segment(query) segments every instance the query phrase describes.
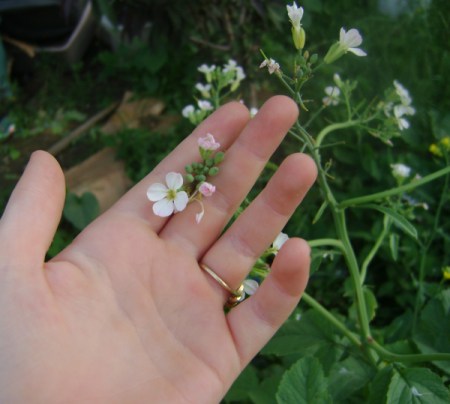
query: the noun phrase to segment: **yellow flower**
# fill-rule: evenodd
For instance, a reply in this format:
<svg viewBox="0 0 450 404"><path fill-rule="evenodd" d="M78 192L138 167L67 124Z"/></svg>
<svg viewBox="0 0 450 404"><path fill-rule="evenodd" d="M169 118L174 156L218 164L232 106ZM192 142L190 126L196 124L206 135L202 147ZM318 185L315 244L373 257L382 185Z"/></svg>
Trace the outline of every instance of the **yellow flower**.
<svg viewBox="0 0 450 404"><path fill-rule="evenodd" d="M450 266L447 266L443 268L443 276L444 280L450 280Z"/></svg>
<svg viewBox="0 0 450 404"><path fill-rule="evenodd" d="M441 139L440 143L444 146L446 150L450 150L450 136L447 136L442 139Z"/></svg>
<svg viewBox="0 0 450 404"><path fill-rule="evenodd" d="M441 157L442 157L442 153L438 145L437 145L433 143L429 147L429 151L436 156Z"/></svg>

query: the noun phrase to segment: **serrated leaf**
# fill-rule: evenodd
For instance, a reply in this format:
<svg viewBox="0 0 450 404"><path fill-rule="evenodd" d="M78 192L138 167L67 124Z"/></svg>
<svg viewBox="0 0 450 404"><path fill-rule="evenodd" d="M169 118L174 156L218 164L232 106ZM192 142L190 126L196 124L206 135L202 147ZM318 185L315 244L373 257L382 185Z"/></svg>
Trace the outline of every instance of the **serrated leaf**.
<svg viewBox="0 0 450 404"><path fill-rule="evenodd" d="M373 380L370 384L369 389L369 397L368 404L385 404L387 399L387 394L391 380L393 376L393 368L391 364L378 371Z"/></svg>
<svg viewBox="0 0 450 404"><path fill-rule="evenodd" d="M348 357L348 358L335 364L329 374L329 388L334 400L337 401L344 401L357 391L363 387L373 378L376 370L364 362L353 357Z"/></svg>
<svg viewBox="0 0 450 404"><path fill-rule="evenodd" d="M282 379L276 396L278 404L320 404L331 403L331 398L328 391L327 381L325 377L320 363L316 358L310 357L305 357L296 362L284 375Z"/></svg>
<svg viewBox="0 0 450 404"><path fill-rule="evenodd" d="M336 332L333 326L318 313L313 310L309 310L301 315L299 319L292 319L286 322L269 342L262 351L263 354L280 355L278 356L301 353L305 355L311 354L316 350L325 345L336 345Z"/></svg>
<svg viewBox="0 0 450 404"><path fill-rule="evenodd" d="M416 228L403 216L394 210L390 208L373 204L361 206L362 207L371 208L379 211L390 217L395 225L407 234L417 240L418 234Z"/></svg>
<svg viewBox="0 0 450 404"><path fill-rule="evenodd" d="M427 368L410 368L404 370L400 373L396 373L393 377L389 386L387 397L387 404L408 404L412 403L435 404L448 404L450 401L450 395L448 390L443 383L440 377Z"/></svg>
<svg viewBox="0 0 450 404"><path fill-rule="evenodd" d="M253 389L258 389L258 379L256 371L253 365L250 364L244 369L228 391L224 399L225 403L234 402L243 402L249 398L249 392Z"/></svg>
<svg viewBox="0 0 450 404"><path fill-rule="evenodd" d="M420 314L420 318L413 339L421 352L426 354L443 352L450 353L450 289L444 291L429 301ZM433 363L441 369L450 374L450 363L447 361L437 361Z"/></svg>

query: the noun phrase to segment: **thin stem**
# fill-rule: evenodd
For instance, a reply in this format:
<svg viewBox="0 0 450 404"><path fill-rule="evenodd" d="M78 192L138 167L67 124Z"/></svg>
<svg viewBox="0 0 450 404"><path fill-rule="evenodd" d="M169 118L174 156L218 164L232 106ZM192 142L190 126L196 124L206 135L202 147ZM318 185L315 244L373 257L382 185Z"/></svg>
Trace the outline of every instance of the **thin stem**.
<svg viewBox="0 0 450 404"><path fill-rule="evenodd" d="M392 222L388 217L387 221L384 226L383 230L379 235L374 245L366 257L361 267L361 271L360 276L361 286L364 282L366 277L368 267L376 254L385 238L389 233Z"/></svg>
<svg viewBox="0 0 450 404"><path fill-rule="evenodd" d="M349 121L341 122L337 123L326 126L325 128L321 130L316 139L316 147L320 147L320 146L324 139L328 134L332 132L340 129L344 129L349 127L356 126L359 122L360 121L351 120L347 120Z"/></svg>
<svg viewBox="0 0 450 404"><path fill-rule="evenodd" d="M412 190L434 180L438 179L440 177L450 173L450 166L444 168L413 182L397 187L384 191L364 196L353 198L343 201L338 204L341 209L366 203L387 198L388 197Z"/></svg>
<svg viewBox="0 0 450 404"><path fill-rule="evenodd" d="M311 248L319 247L324 246L332 246L337 248L341 251L344 252L344 248L341 241L336 239L318 239L316 240L310 240L308 243Z"/></svg>
<svg viewBox="0 0 450 404"><path fill-rule="evenodd" d="M368 342L369 346L375 350L379 355L383 359L390 362L419 362L442 361L450 361L450 353L421 354L396 354L391 352L383 347L371 338Z"/></svg>
<svg viewBox="0 0 450 404"><path fill-rule="evenodd" d="M312 308L318 312L332 324L356 346L361 347L362 345L360 341L357 336L348 329L347 326L343 323L323 306L316 300L308 294L304 292L302 299Z"/></svg>

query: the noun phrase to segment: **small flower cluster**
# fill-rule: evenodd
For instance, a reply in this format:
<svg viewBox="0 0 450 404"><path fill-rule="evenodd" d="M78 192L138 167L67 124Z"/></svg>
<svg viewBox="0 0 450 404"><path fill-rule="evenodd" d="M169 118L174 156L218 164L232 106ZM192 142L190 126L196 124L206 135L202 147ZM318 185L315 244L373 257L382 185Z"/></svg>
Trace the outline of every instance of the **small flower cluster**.
<svg viewBox="0 0 450 404"><path fill-rule="evenodd" d="M438 157L443 157L444 155L448 155L450 151L450 136L447 136L440 139L438 143L434 143L429 146L429 151L433 154Z"/></svg>
<svg viewBox="0 0 450 404"><path fill-rule="evenodd" d="M219 171L218 165L224 160L224 153L220 151L215 151L221 146L209 132L207 135L198 139L199 150L202 161L190 164L185 167L186 173L184 179L181 173L172 172L168 173L165 178L165 184L159 183L152 184L147 190L147 198L153 203L153 211L155 215L162 217L167 217L175 213L183 211L189 203L195 201L199 203L201 207L201 211L196 214L196 222L200 223L204 214L204 206L202 202L202 197L209 197L214 194L216 187L207 181L208 177L217 175Z"/></svg>
<svg viewBox="0 0 450 404"><path fill-rule="evenodd" d="M251 271L247 279L243 283L244 287L244 291L246 295L253 295L257 290L261 282L266 278L270 271L270 265L276 255L283 245L289 238L287 234L281 232L276 238L272 244L257 261Z"/></svg>
<svg viewBox="0 0 450 404"><path fill-rule="evenodd" d="M412 102L409 92L401 83L396 80L393 82L395 91L390 93L388 97L388 101L383 105L384 112L387 117L393 119L396 124L401 131L409 128L410 124L405 118L405 116L411 116L415 114L415 109L411 106Z"/></svg>
<svg viewBox="0 0 450 404"><path fill-rule="evenodd" d="M221 67L214 65L209 65L203 64L198 67L198 71L204 75L205 82L200 82L195 85L195 89L197 90L201 97L197 102L197 108L193 105L188 105L182 109L182 114L184 117L189 119L192 124L197 125L201 122L215 109L219 107L218 103L222 97L221 93L225 91L228 93L236 91L239 87L241 82L246 76L242 67L238 65L235 60L231 59Z"/></svg>

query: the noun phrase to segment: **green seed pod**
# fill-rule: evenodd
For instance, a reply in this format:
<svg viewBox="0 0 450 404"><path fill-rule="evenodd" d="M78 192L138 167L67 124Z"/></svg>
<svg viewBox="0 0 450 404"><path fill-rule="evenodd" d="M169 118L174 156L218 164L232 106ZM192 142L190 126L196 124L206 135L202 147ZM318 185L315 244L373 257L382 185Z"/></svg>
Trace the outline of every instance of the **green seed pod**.
<svg viewBox="0 0 450 404"><path fill-rule="evenodd" d="M217 164L221 163L224 159L225 155L224 152L217 152L215 156L214 157L214 163Z"/></svg>
<svg viewBox="0 0 450 404"><path fill-rule="evenodd" d="M208 174L208 175L213 176L217 175L219 171L219 168L217 167L213 167L209 169Z"/></svg>

